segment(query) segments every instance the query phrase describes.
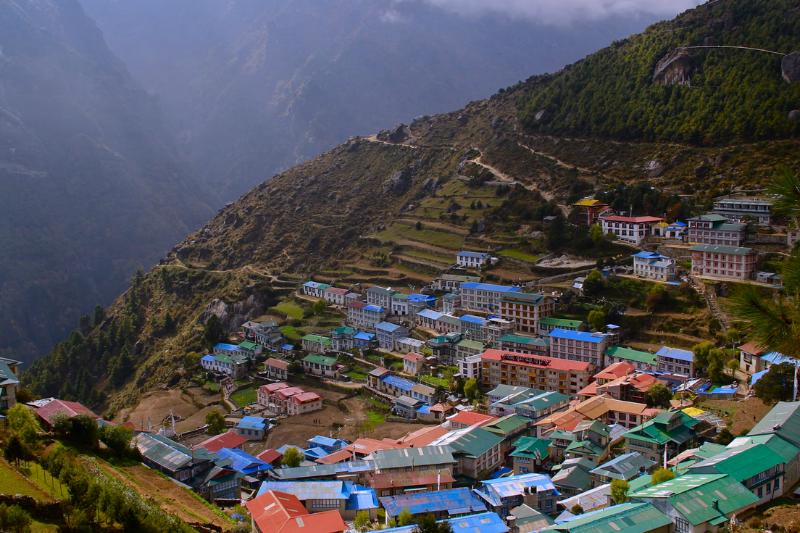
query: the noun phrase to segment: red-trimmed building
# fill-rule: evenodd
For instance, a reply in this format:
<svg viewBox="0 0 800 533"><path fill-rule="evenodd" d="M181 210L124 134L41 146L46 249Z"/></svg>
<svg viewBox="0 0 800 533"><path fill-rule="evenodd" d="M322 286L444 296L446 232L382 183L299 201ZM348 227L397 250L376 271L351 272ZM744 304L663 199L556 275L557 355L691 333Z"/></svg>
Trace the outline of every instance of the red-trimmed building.
<svg viewBox="0 0 800 533"><path fill-rule="evenodd" d="M495 422L499 418L486 414L480 413L473 411L461 411L447 419L452 430L458 429L462 429L473 426L481 426Z"/></svg>
<svg viewBox="0 0 800 533"><path fill-rule="evenodd" d="M482 368L481 377L483 386L493 388L501 384L534 388L555 391L571 396L577 395L579 391L588 385L591 378L594 367L591 363L584 361L558 359L539 355L525 354L491 349L485 351L481 356L481 364Z"/></svg>
<svg viewBox="0 0 800 533"><path fill-rule="evenodd" d="M635 244L639 244L648 236L652 234L652 227L656 224L663 221L661 217L643 216L634 217L605 214L599 217L602 228L604 234L613 234L618 238Z"/></svg>
<svg viewBox="0 0 800 533"><path fill-rule="evenodd" d="M303 414L319 410L323 408L321 395L313 392L302 392L291 397L288 402L287 407L287 414L290 416Z"/></svg>
<svg viewBox="0 0 800 533"><path fill-rule="evenodd" d="M237 449L241 449L244 443L248 442L248 439L231 430L227 432L214 436L198 444L196 447L205 449L210 452L215 453L224 448Z"/></svg>
<svg viewBox="0 0 800 533"><path fill-rule="evenodd" d="M344 533L348 528L338 510L333 510L310 514L297 497L291 494L269 490L245 504L252 517L252 531L259 533Z"/></svg>

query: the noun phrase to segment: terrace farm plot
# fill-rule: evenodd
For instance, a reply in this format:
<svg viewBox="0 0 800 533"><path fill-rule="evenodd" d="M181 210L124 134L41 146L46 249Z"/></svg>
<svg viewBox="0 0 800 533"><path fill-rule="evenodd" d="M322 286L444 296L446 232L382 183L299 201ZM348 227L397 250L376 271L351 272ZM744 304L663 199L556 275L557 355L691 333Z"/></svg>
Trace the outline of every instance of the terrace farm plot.
<svg viewBox="0 0 800 533"><path fill-rule="evenodd" d="M0 494L12 495L19 494L32 497L38 501L46 502L55 500L50 493L42 488L36 483L24 476L3 459L0 459Z"/></svg>
<svg viewBox="0 0 800 533"><path fill-rule="evenodd" d="M418 230L415 226L408 224L397 222L391 225L386 229L374 235L374 237L382 242L400 243L402 241L414 241L448 249L457 250L463 247L464 241L464 236L440 229L422 227L424 228Z"/></svg>

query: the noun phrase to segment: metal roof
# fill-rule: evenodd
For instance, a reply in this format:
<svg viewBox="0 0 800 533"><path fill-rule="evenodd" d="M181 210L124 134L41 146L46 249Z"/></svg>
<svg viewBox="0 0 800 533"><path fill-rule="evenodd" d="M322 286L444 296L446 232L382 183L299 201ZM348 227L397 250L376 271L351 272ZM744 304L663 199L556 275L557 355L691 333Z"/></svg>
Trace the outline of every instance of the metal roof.
<svg viewBox="0 0 800 533"><path fill-rule="evenodd" d="M386 384L404 391L407 392L411 391L414 385L412 381L406 379L392 374L388 374L380 379Z"/></svg>
<svg viewBox="0 0 800 533"><path fill-rule="evenodd" d="M337 362L337 358L333 356L326 356L319 354L310 354L304 357L302 361L314 364L318 364L322 366L333 366Z"/></svg>
<svg viewBox="0 0 800 533"><path fill-rule="evenodd" d="M657 356L651 353L621 346L612 346L607 349L606 354L611 357L633 361L653 365L657 365Z"/></svg>
<svg viewBox="0 0 800 533"><path fill-rule="evenodd" d="M254 416L246 416L241 419L237 425L237 428L247 429L266 430L267 422L265 418Z"/></svg>
<svg viewBox="0 0 800 533"><path fill-rule="evenodd" d="M664 346L656 352L656 356L662 357L666 357L670 358L684 361L688 362L692 362L694 357L694 353L692 351Z"/></svg>
<svg viewBox="0 0 800 533"><path fill-rule="evenodd" d="M581 326L583 322L580 320L576 320L554 317L545 317L539 320L540 325L551 326L562 328L577 328Z"/></svg>
<svg viewBox="0 0 800 533"><path fill-rule="evenodd" d="M464 454L468 456L478 458L500 444L505 439L479 427L473 427L455 431L441 438L442 442L449 445L454 454Z"/></svg>
<svg viewBox="0 0 800 533"><path fill-rule="evenodd" d="M259 496L269 490L278 491L293 495L302 501L311 500L347 500L352 490L352 483L341 481L308 481L304 482L300 481L263 481L260 487L257 496Z"/></svg>
<svg viewBox="0 0 800 533"><path fill-rule="evenodd" d="M489 292L498 292L502 293L507 292L522 292L521 288L517 287L475 282L466 282L461 284L461 289L463 290L468 289L481 290Z"/></svg>
<svg viewBox="0 0 800 533"><path fill-rule="evenodd" d="M520 457L533 458L540 460L549 456L549 448L552 442L551 440L528 436L522 436L513 443L515 450L509 455L513 457Z"/></svg>
<svg viewBox="0 0 800 533"><path fill-rule="evenodd" d="M595 344L603 342L605 339L605 334L578 331L555 328L549 334L551 338L560 338L577 341L595 343Z"/></svg>
<svg viewBox="0 0 800 533"><path fill-rule="evenodd" d="M558 531L574 533L646 533L658 528L671 525L671 519L649 503L637 503L629 502L601 510L577 515L563 523L544 528L541 532L552 531Z"/></svg>
<svg viewBox="0 0 800 533"><path fill-rule="evenodd" d="M348 461L331 464L318 464L311 466L303 466L288 468L281 468L275 469L271 472L271 476L280 480L296 480L331 477L342 474L346 474L371 471L376 467L373 461L359 460L361 461ZM279 447L278 451L283 453ZM298 448L302 453L304 451Z"/></svg>
<svg viewBox="0 0 800 533"><path fill-rule="evenodd" d="M691 247L690 251L697 251L701 252L722 254L743 255L748 255L753 253L753 249L746 247L740 247L719 245L699 244Z"/></svg>
<svg viewBox="0 0 800 533"><path fill-rule="evenodd" d="M271 465L239 449L223 448L216 453L219 459L227 462L228 467L238 472L249 475L255 473L264 472L271 469Z"/></svg>
<svg viewBox="0 0 800 533"><path fill-rule="evenodd" d="M437 491L410 493L395 496L379 497L380 501L389 516L398 516L403 509L408 509L412 515L427 513L447 512L450 516L486 511L486 505L468 488L457 488Z"/></svg>
<svg viewBox="0 0 800 533"><path fill-rule="evenodd" d="M420 467L455 463L451 450L448 446L423 446L425 447L411 448L389 449L376 451L373 455L375 466L379 469L406 468L411 467Z"/></svg>
<svg viewBox="0 0 800 533"><path fill-rule="evenodd" d="M656 463L637 452L631 452L616 457L592 470L592 474L611 478L627 480L638 476L641 472L649 470Z"/></svg>
<svg viewBox="0 0 800 533"><path fill-rule="evenodd" d="M767 434L775 434L787 440L795 445L800 446L800 402L779 402L754 426L748 434L748 436Z"/></svg>
<svg viewBox="0 0 800 533"><path fill-rule="evenodd" d="M374 326L377 331L378 330L387 332L392 333L400 329L406 329L403 326L389 322L380 322Z"/></svg>
<svg viewBox="0 0 800 533"><path fill-rule="evenodd" d="M454 533L507 533L509 530L505 522L500 516L493 512L477 514L439 521L448 523L451 527ZM417 527L414 525L385 529L383 533L413 533Z"/></svg>
<svg viewBox="0 0 800 533"><path fill-rule="evenodd" d="M764 444L755 444L731 447L716 455L694 464L689 467L689 472L706 473L723 473L729 475L738 481L744 481L761 473L775 466L785 462L784 458Z"/></svg>

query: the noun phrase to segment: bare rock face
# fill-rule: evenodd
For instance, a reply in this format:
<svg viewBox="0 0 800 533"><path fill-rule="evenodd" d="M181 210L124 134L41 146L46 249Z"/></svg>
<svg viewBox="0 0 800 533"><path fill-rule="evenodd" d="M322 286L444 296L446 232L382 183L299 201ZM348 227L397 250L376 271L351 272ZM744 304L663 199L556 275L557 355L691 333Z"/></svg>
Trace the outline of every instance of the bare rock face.
<svg viewBox="0 0 800 533"><path fill-rule="evenodd" d="M657 62L653 76L653 82L660 85L691 85L691 75L694 69L692 58L688 50L682 49L677 49L672 51Z"/></svg>
<svg viewBox="0 0 800 533"><path fill-rule="evenodd" d="M789 120L795 122L796 122L800 121L800 109L795 109L791 111L790 111L788 115Z"/></svg>
<svg viewBox="0 0 800 533"><path fill-rule="evenodd" d="M800 52L793 52L783 57L781 64L783 79L790 83L795 83L800 82Z"/></svg>
<svg viewBox="0 0 800 533"><path fill-rule="evenodd" d="M231 331L239 326L246 321L258 316L263 312L264 306L260 299L251 294L244 300L229 304L220 299L215 298L207 305L200 317L200 322L204 323L213 315L217 316L224 327L225 331Z"/></svg>

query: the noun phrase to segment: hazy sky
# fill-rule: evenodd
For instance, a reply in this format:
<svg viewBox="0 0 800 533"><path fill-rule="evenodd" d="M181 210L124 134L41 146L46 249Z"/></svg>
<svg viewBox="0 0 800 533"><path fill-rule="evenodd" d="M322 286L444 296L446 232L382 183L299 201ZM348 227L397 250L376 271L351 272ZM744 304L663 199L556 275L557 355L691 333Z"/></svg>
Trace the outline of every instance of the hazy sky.
<svg viewBox="0 0 800 533"><path fill-rule="evenodd" d="M594 20L623 15L643 15L670 18L685 10L701 4L706 0L424 0L431 4L463 15L478 16L485 14L503 15L513 18L523 18L549 25L566 25L577 21Z"/></svg>

